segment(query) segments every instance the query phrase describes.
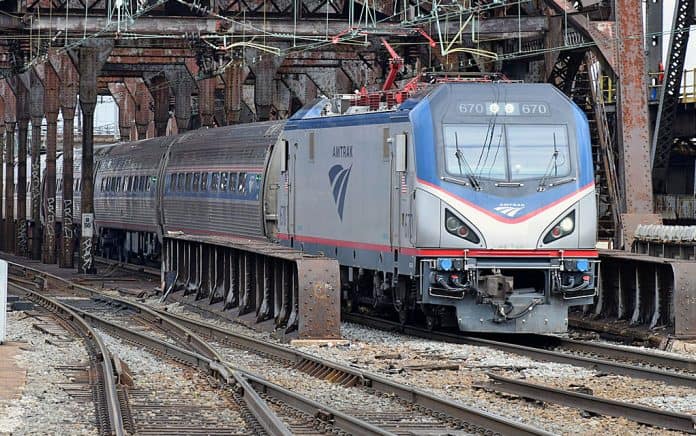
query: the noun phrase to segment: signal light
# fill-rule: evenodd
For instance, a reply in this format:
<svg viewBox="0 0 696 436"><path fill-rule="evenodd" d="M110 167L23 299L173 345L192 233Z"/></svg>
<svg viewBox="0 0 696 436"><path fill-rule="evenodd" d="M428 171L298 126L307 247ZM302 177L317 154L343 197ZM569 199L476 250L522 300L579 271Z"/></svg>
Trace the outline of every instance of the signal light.
<svg viewBox="0 0 696 436"><path fill-rule="evenodd" d="M469 241L473 243L478 244L480 241L479 237L460 219L448 210L446 210L445 223L445 228L449 233Z"/></svg>
<svg viewBox="0 0 696 436"><path fill-rule="evenodd" d="M549 243L571 234L574 230L575 220L575 213L576 212L572 211L562 219L556 223L544 238L543 241L545 243Z"/></svg>

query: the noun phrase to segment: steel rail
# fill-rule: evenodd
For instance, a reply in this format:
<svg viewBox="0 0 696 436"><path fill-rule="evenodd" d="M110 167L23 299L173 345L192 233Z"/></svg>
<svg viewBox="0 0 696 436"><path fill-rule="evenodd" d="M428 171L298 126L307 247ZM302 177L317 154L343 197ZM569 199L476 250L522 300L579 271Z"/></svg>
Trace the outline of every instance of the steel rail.
<svg viewBox="0 0 696 436"><path fill-rule="evenodd" d="M110 429L102 429L103 433L119 436L125 435L124 425L116 386L116 382L111 355L108 348L94 329L71 308L54 299L29 289L21 287L11 283L7 284L29 295L30 299L65 321L79 330L96 345L98 352L97 358L102 368L102 383L106 392L105 398L106 408L109 418Z"/></svg>
<svg viewBox="0 0 696 436"><path fill-rule="evenodd" d="M200 369L209 374L214 374L230 385L233 379L242 389L242 397L246 405L252 412L261 426L271 435L287 436L291 434L283 423L258 394L240 374L220 362L220 356L207 343L191 332L168 319L159 315L146 306L123 299L104 295L87 287L74 284L63 279L35 269L28 268L41 277L47 277L64 283L72 288L87 292L95 299L109 300L136 310L144 319L164 327L171 336L172 331L178 332L174 338L195 350L194 352L155 339L135 331L110 322L81 309L71 308L76 314L127 340L144 345L164 355L185 363L193 367ZM13 286L29 292L33 292L14 283ZM42 282L41 287L46 285Z"/></svg>
<svg viewBox="0 0 696 436"><path fill-rule="evenodd" d="M384 330L395 331L418 337L446 342L477 346L488 347L528 357L539 360L573 365L624 376L660 381L672 385L696 388L696 376L667 371L660 369L644 367L601 359L581 356L522 345L443 332L436 332L421 328L410 326L403 326L396 322L363 315L343 313L342 317L343 321L353 322Z"/></svg>
<svg viewBox="0 0 696 436"><path fill-rule="evenodd" d="M534 335L534 337L553 345L572 351L605 356L611 358L628 360L645 363L657 366L689 371L696 372L696 359L692 359L685 357L659 354L644 350L638 349L634 350L615 346L610 344L596 343L576 340L549 335Z"/></svg>
<svg viewBox="0 0 696 436"><path fill-rule="evenodd" d="M301 351L263 341L249 336L234 332L206 322L194 320L177 314L172 314L166 311L156 310L161 314L167 314L177 321L191 329L199 332L216 340L231 342L243 348L291 362L314 371L319 371L318 367L331 372L338 378L338 374L354 377L364 385L383 393L395 395L412 403L466 422L477 425L502 434L529 435L549 434L541 429L484 411L464 405L456 401L444 399L417 388L398 383L376 374L319 358Z"/></svg>
<svg viewBox="0 0 696 436"><path fill-rule="evenodd" d="M131 342L140 344L155 352L191 366L209 374L216 374L218 378L229 384L238 383L242 390L244 397L252 396L254 401L246 404L256 417L269 419L269 423L259 422L269 434L288 436L292 434L275 414L268 415L264 410L267 406L254 387L264 393L287 403L315 417L321 414L330 418L332 423L344 430L366 435L392 436L393 434L373 425L339 411L332 409L272 383L256 375L246 371L233 368L229 365L215 360L196 351L188 350L145 334L106 320L98 316L77 308L72 308L78 317L88 320L106 331Z"/></svg>
<svg viewBox="0 0 696 436"><path fill-rule="evenodd" d="M395 395L407 401L439 413L446 414L452 418L482 427L488 430L507 435L548 435L552 434L539 428L467 406L456 401L440 398L428 392L392 381L378 375L321 359L299 351L255 339L251 337L230 332L207 323L201 323L164 311L155 310L145 307L144 312L156 312L154 319L161 320L174 328L187 332L187 336L195 339L217 361L223 362L222 357L189 329L184 328L181 324L187 325L191 328L202 328L213 338L233 340L241 346L286 360L307 363L316 368L324 368L333 372L355 377L363 382L362 384L383 393ZM62 282L71 288L82 289L97 298L107 298L134 307L143 306L127 300L104 295L97 291L82 285L78 285L56 276L36 269L14 264L18 267ZM345 416L339 422L343 423L355 419L337 411L331 411L334 417ZM258 381L259 377L239 370ZM330 409L322 407L325 411Z"/></svg>
<svg viewBox="0 0 696 436"><path fill-rule="evenodd" d="M81 316L101 326L106 330L135 343L139 343L155 351L217 376L229 384L233 379L241 388L246 405L257 417L259 422L269 434L286 436L292 434L252 386L256 386L265 393L289 404L315 417L321 416L331 420L332 424L344 430L367 435L391 435L393 434L364 421L316 402L272 383L255 374L231 366L225 363L221 355L205 341L192 332L171 319L169 314L161 315L144 305L127 300L103 294L86 286L78 285L49 273L19 265L12 264L22 269L31 271L38 276L59 281L72 288L86 292L95 299L109 300L136 310L142 315L147 314L146 318L164 326L169 332L173 330L177 332L175 339L179 340L183 337L187 346L191 346L196 351L191 351L110 322L88 312L76 308L72 309Z"/></svg>
<svg viewBox="0 0 696 436"><path fill-rule="evenodd" d="M693 415L678 413L626 402L597 397L591 395L564 390L488 373L488 377L492 379L493 383L483 386L496 391L513 394L523 397L580 409L606 416L623 417L644 424L690 433L696 433L696 421Z"/></svg>

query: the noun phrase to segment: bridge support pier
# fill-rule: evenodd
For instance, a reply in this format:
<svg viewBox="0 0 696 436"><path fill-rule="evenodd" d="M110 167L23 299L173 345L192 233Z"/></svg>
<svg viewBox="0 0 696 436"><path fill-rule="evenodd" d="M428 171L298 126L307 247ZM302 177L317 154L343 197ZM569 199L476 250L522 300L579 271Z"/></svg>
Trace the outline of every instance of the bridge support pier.
<svg viewBox="0 0 696 436"><path fill-rule="evenodd" d="M46 169L45 198L45 223L42 259L43 263L56 264L56 159L57 137L57 120L60 107L59 102L59 94L60 82L57 73L48 62L44 68L44 107L47 124L46 151Z"/></svg>
<svg viewBox="0 0 696 436"><path fill-rule="evenodd" d="M26 189L27 185L26 174L27 141L29 120L29 98L27 88L18 77L15 81L15 95L17 99L18 140L17 149L17 187L16 192L17 204L16 237L15 254L19 256L26 256L28 253L28 245L26 200Z"/></svg>
<svg viewBox="0 0 696 436"><path fill-rule="evenodd" d="M94 229L93 178L94 156L93 150L94 144L93 136L94 120L94 113L97 97L97 77L113 46L113 41L98 40L92 46L82 46L78 49L79 59L79 71L80 75L79 88L80 105L83 116L82 151L81 184L81 228L79 272L89 274L97 273L94 261Z"/></svg>
<svg viewBox="0 0 696 436"><path fill-rule="evenodd" d="M30 111L32 127L31 150L31 174L30 178L31 200L31 223L32 223L30 236L31 240L31 259L40 261L41 257L42 234L40 214L41 200L41 176L40 153L42 134L41 128L44 115L44 86L35 70L32 70L30 74L30 90L29 94L30 102Z"/></svg>
<svg viewBox="0 0 696 436"><path fill-rule="evenodd" d="M109 90L119 109L119 127L120 141L127 142L135 139L132 134L135 122L135 102L129 91L124 83L108 83Z"/></svg>
<svg viewBox="0 0 696 436"><path fill-rule="evenodd" d="M14 203L14 153L15 137L16 115L16 102L15 95L6 79L0 82L0 93L4 102L4 115L0 122L4 124L6 136L4 166L5 164L4 193L0 191L0 195L5 195L5 218L4 225L2 229L4 235L2 248L9 253L14 250L15 239L14 214L15 208Z"/></svg>
<svg viewBox="0 0 696 436"><path fill-rule="evenodd" d="M74 268L73 256L74 250L74 200L73 192L74 180L73 171L74 121L77 93L78 74L72 62L67 55L62 55L54 61L62 79L60 86L59 97L63 120L63 152L62 227L61 246L59 264L60 268Z"/></svg>

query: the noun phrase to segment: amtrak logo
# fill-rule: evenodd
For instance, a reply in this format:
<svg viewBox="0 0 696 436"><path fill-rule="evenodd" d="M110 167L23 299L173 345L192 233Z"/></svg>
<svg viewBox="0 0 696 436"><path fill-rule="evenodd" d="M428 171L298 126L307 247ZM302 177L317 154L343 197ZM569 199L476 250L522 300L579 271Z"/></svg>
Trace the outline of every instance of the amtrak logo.
<svg viewBox="0 0 696 436"><path fill-rule="evenodd" d="M511 218L515 217L521 210L525 208L525 204L502 204L499 206L494 208L494 210L501 214Z"/></svg>
<svg viewBox="0 0 696 436"><path fill-rule="evenodd" d="M352 165L345 169L341 164L336 164L329 169L329 178L333 196L337 206L337 211L340 219L342 220L344 206L344 202L349 178L352 167Z"/></svg>

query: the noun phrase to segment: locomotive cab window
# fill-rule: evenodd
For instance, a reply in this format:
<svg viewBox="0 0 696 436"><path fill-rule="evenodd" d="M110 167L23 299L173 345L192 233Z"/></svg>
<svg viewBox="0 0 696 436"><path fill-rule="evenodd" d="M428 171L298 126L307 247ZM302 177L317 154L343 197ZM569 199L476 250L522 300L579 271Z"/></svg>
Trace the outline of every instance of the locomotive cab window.
<svg viewBox="0 0 696 436"><path fill-rule="evenodd" d="M567 135L565 126L542 126L506 125L509 148L510 171L512 180L519 180L543 177L562 177L570 175L570 162Z"/></svg>
<svg viewBox="0 0 696 436"><path fill-rule="evenodd" d="M487 124L443 125L443 136L446 174L463 179L483 179L505 181L518 181L569 176L571 170L568 139L566 125L507 125L491 123Z"/></svg>
<svg viewBox="0 0 696 436"><path fill-rule="evenodd" d="M446 171L451 175L465 178L473 176L501 180L507 178L506 168L507 164L505 137L502 125L493 125L481 124L479 125L445 125L443 132L445 155Z"/></svg>

